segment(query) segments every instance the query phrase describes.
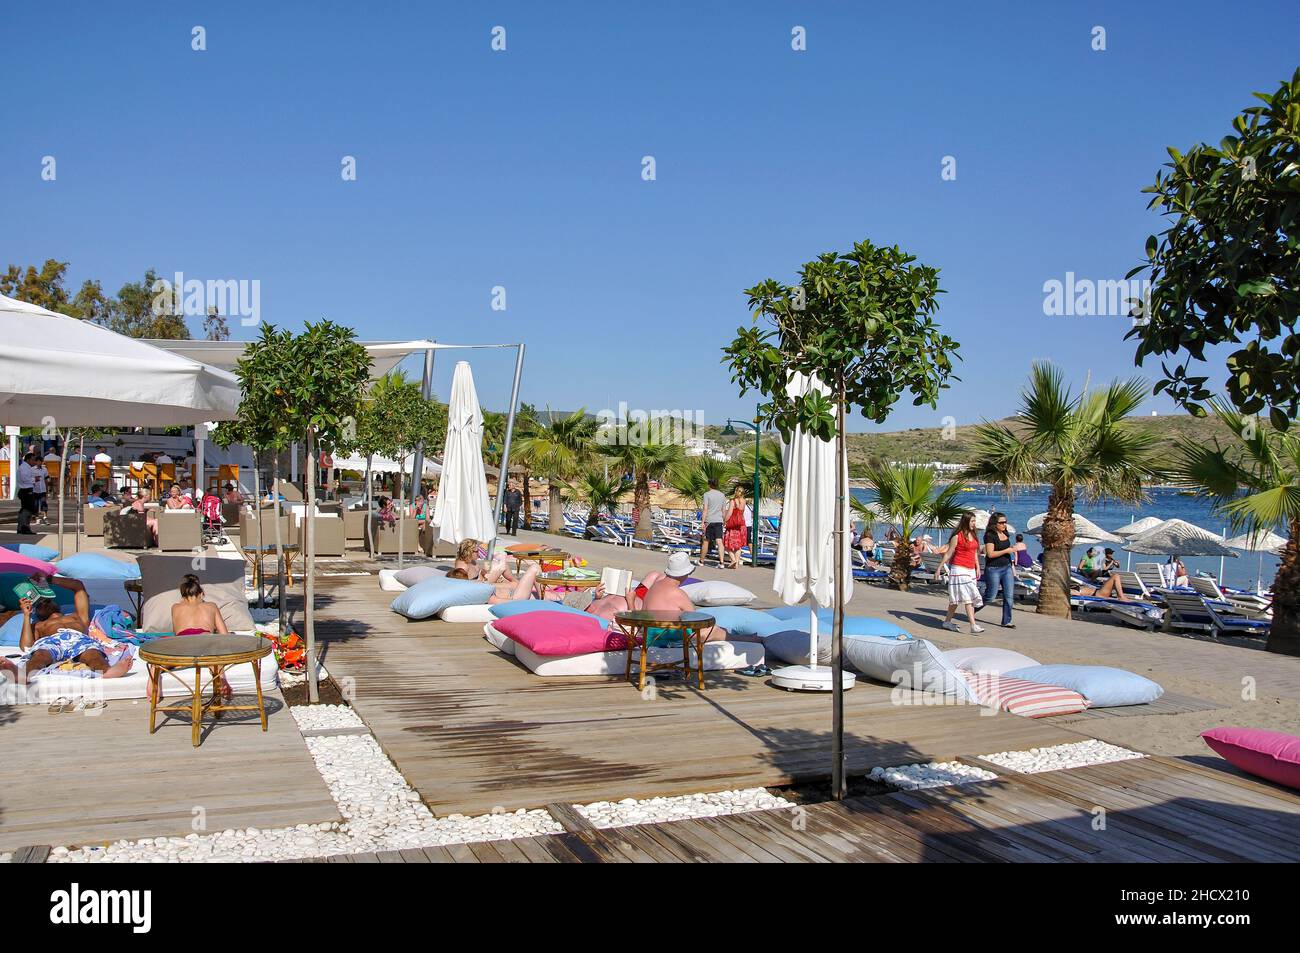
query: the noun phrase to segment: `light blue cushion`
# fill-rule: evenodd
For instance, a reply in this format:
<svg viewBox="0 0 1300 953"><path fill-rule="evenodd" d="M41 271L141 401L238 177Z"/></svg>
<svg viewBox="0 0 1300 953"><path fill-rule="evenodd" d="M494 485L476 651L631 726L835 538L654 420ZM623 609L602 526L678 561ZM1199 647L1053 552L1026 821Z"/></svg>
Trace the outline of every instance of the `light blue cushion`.
<svg viewBox="0 0 1300 953"><path fill-rule="evenodd" d="M0 646L19 646L23 620L21 613L10 617L0 628Z"/></svg>
<svg viewBox="0 0 1300 953"><path fill-rule="evenodd" d="M756 636L762 638L790 628L789 622L775 617L765 612L741 606L717 606L700 610L713 617L717 625L726 630L729 634Z"/></svg>
<svg viewBox="0 0 1300 953"><path fill-rule="evenodd" d="M846 615L844 619L844 635L877 636L891 638L905 637L909 639L913 638L910 633L893 622L868 616ZM808 605L801 606L785 606L767 610L767 614L782 620L786 623L783 628L808 630L810 626L810 614ZM819 632L830 631L833 624L833 609L822 608L817 611Z"/></svg>
<svg viewBox="0 0 1300 953"><path fill-rule="evenodd" d="M1003 673L1007 676L1070 689L1084 696L1094 708L1118 707L1149 703L1163 695L1163 687L1149 679L1131 672L1111 667L1062 664L1051 664L1026 667Z"/></svg>
<svg viewBox="0 0 1300 953"><path fill-rule="evenodd" d="M119 579L124 580L141 578L139 567L135 562L118 560L98 553L85 552L67 556L55 563L58 574L66 577L80 580L93 579Z"/></svg>
<svg viewBox="0 0 1300 953"><path fill-rule="evenodd" d="M443 577L432 577L400 593L389 606L392 610L410 619L424 619L432 616L451 606L486 604L496 588L489 583Z"/></svg>
<svg viewBox="0 0 1300 953"><path fill-rule="evenodd" d="M496 618L507 618L524 613L542 611L559 612L575 614L597 621L602 629L608 629L609 621L601 617L555 601L531 599L524 599L505 602L491 606L490 610Z"/></svg>
<svg viewBox="0 0 1300 953"><path fill-rule="evenodd" d="M35 544L23 543L11 543L3 544L4 548L35 559L47 562L55 559L58 555L58 549Z"/></svg>

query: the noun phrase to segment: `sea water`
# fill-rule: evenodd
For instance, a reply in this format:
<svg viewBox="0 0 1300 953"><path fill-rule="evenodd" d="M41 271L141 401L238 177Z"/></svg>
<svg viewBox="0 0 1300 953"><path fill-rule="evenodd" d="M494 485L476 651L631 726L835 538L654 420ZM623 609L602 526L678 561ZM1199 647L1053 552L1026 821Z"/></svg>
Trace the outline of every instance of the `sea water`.
<svg viewBox="0 0 1300 953"><path fill-rule="evenodd" d="M1217 535L1227 531L1229 536L1234 536L1225 517L1215 513L1211 501L1202 497L1186 495L1175 489L1155 488L1148 491L1149 501L1138 506L1104 502L1093 505L1081 499L1076 502L1075 511L1109 532L1147 516L1163 519L1179 518ZM1022 530L1029 518L1046 511L1048 491L1045 487L1018 488L1009 498L1000 488L976 487L960 496L965 507L1006 513L1011 526ZM1265 588L1271 586L1279 563L1278 557L1264 553L1260 572L1260 553L1240 552L1237 558L1228 557L1223 560L1224 584L1252 590L1261 574ZM1165 563L1169 557L1127 553L1120 544L1096 544L1114 548L1118 561L1125 567L1141 562ZM1184 557L1182 561L1192 575L1202 570L1218 577L1221 563L1218 557ZM1025 536L1030 553L1037 559L1042 545L1036 537ZM1071 552L1071 564L1076 566L1088 547L1078 545ZM855 488L851 491L856 498L867 502L875 496L868 490ZM939 544L944 534L931 529L924 531L931 533Z"/></svg>

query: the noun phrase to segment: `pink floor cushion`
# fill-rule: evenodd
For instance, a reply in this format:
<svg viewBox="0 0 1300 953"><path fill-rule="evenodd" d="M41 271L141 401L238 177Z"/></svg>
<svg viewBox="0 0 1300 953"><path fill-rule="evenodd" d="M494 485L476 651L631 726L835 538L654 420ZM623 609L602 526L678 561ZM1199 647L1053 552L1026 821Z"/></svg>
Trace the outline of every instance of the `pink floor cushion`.
<svg viewBox="0 0 1300 953"><path fill-rule="evenodd" d="M622 650L625 644L621 634L609 632L602 628L597 618L586 614L537 611L496 619L492 624L497 631L540 656L561 656Z"/></svg>
<svg viewBox="0 0 1300 953"><path fill-rule="evenodd" d="M1035 718L1076 713L1086 710L1090 704L1083 696L1073 690L1012 677L987 673L962 672L980 705L1024 717Z"/></svg>
<svg viewBox="0 0 1300 953"><path fill-rule="evenodd" d="M1300 737L1279 732L1241 727L1221 727L1202 733L1201 737L1209 747L1231 764L1243 771L1292 788L1300 789Z"/></svg>

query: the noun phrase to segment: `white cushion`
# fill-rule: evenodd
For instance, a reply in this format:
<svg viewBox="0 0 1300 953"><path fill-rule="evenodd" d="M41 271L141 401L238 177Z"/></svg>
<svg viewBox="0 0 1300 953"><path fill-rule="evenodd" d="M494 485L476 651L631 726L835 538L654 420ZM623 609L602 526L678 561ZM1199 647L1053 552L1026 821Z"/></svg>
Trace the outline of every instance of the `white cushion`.
<svg viewBox="0 0 1300 953"><path fill-rule="evenodd" d="M1040 664L1037 660L1008 649L981 646L977 647L955 649L942 653L958 670L999 675L1016 669Z"/></svg>
<svg viewBox="0 0 1300 953"><path fill-rule="evenodd" d="M380 589L384 591L396 592L405 591L408 587L397 580L396 577L397 570L389 569L380 569L378 573Z"/></svg>
<svg viewBox="0 0 1300 953"><path fill-rule="evenodd" d="M491 611L491 606L484 604L468 605L449 606L438 613L438 617L444 621L451 623L473 623L482 624L492 621L495 617Z"/></svg>
<svg viewBox="0 0 1300 953"><path fill-rule="evenodd" d="M741 606L751 604L757 597L751 591L725 580L707 580L679 587L696 606L704 607L725 606Z"/></svg>
<svg viewBox="0 0 1300 953"><path fill-rule="evenodd" d="M485 638L504 653L513 655L534 674L544 677L564 677L593 675L622 677L625 672L626 660L624 652L600 652L561 656L540 656L497 632L490 623L484 626ZM704 644L704 670L733 670L759 664L764 661L763 645L755 642L714 641ZM680 646L650 648L647 659L653 663L680 662L682 655ZM639 657L639 651L634 658L634 666Z"/></svg>
<svg viewBox="0 0 1300 953"><path fill-rule="evenodd" d="M496 648L504 653L511 656L515 655L515 647L516 643L511 639L498 631L490 623L484 625L485 638Z"/></svg>
<svg viewBox="0 0 1300 953"><path fill-rule="evenodd" d="M845 663L863 674L875 679L920 691L954 696L965 701L976 702L974 693L959 670L928 640L900 640L871 636L846 636L843 641L843 651Z"/></svg>

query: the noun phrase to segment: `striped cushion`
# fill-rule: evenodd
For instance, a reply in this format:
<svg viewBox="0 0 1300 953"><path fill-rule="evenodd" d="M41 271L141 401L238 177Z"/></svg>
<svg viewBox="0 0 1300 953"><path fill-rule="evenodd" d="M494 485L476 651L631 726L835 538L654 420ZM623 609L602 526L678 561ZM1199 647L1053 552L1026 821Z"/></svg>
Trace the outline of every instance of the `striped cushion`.
<svg viewBox="0 0 1300 953"><path fill-rule="evenodd" d="M1085 710L1090 703L1080 694L1069 689L1001 675L962 672L979 703L987 707L1003 710L1024 717L1033 718L1074 713Z"/></svg>

